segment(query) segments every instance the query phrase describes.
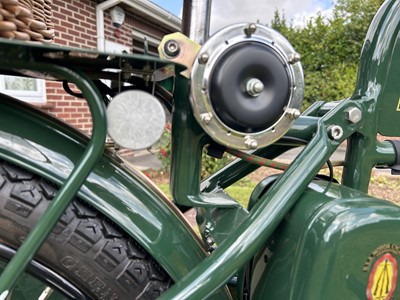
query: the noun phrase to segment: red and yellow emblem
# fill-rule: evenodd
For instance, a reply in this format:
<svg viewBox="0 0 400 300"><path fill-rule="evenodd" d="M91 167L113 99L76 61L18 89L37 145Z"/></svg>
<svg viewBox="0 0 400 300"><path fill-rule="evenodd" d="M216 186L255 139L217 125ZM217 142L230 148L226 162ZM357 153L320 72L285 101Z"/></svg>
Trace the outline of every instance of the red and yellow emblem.
<svg viewBox="0 0 400 300"><path fill-rule="evenodd" d="M389 253L386 253L379 258L375 263L369 277L368 285L367 290L367 300L389 300L393 294L396 287L397 273L398 275L397 263L396 259Z"/></svg>

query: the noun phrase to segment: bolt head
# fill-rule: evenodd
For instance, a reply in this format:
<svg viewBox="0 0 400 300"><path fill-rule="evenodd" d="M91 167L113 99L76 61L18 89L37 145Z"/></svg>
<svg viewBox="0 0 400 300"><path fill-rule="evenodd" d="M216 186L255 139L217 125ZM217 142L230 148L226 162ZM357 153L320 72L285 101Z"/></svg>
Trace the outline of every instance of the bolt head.
<svg viewBox="0 0 400 300"><path fill-rule="evenodd" d="M209 235L206 239L207 244L211 246L215 243L213 239L212 239Z"/></svg>
<svg viewBox="0 0 400 300"><path fill-rule="evenodd" d="M343 136L343 131L342 127L341 127L337 125L333 125L328 127L328 134L331 139L336 140L340 140Z"/></svg>
<svg viewBox="0 0 400 300"><path fill-rule="evenodd" d="M164 45L164 51L165 55L169 57L173 57L177 56L180 52L180 47L179 43L175 40L168 40Z"/></svg>
<svg viewBox="0 0 400 300"><path fill-rule="evenodd" d="M212 119L212 115L209 113L205 113L201 115L201 119L203 123L208 124L210 123Z"/></svg>
<svg viewBox="0 0 400 300"><path fill-rule="evenodd" d="M288 58L288 62L291 64L297 63L299 60L300 62L301 56L299 53L295 52L295 53L290 54Z"/></svg>
<svg viewBox="0 0 400 300"><path fill-rule="evenodd" d="M358 123L361 120L362 116L362 111L359 109L355 107L350 107L346 112L346 119L350 122L354 124Z"/></svg>
<svg viewBox="0 0 400 300"><path fill-rule="evenodd" d="M262 81L256 78L252 78L248 80L246 84L246 90L249 95L255 97L259 95L264 89L264 85Z"/></svg>
<svg viewBox="0 0 400 300"><path fill-rule="evenodd" d="M293 108L291 109L289 109L287 113L288 113L289 117L294 120L294 119L298 119L299 118L301 114L300 110Z"/></svg>
<svg viewBox="0 0 400 300"><path fill-rule="evenodd" d="M258 142L256 140L252 139L247 139L245 142L246 147L249 149L254 150L252 149L257 149L258 145Z"/></svg>
<svg viewBox="0 0 400 300"><path fill-rule="evenodd" d="M207 53L203 53L199 58L199 63L204 64L208 62L209 56Z"/></svg>
<svg viewBox="0 0 400 300"><path fill-rule="evenodd" d="M252 23L248 24L244 29L244 33L245 31L246 36L251 36L257 29L257 25L255 23Z"/></svg>

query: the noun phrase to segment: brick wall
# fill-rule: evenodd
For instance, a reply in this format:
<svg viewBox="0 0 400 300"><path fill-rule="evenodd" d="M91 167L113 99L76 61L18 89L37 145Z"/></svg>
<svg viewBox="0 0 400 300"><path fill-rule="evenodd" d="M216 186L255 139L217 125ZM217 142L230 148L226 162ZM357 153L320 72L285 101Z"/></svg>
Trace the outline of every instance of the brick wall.
<svg viewBox="0 0 400 300"><path fill-rule="evenodd" d="M55 25L56 36L55 41L56 44L82 48L96 49L97 44L96 39L96 16L95 11L96 5L94 1L84 0L53 0L53 16L52 20Z"/></svg>
<svg viewBox="0 0 400 300"><path fill-rule="evenodd" d="M53 0L53 21L56 33L55 44L63 45L71 47L93 49L97 49L96 24L96 8L97 2L88 0ZM91 133L91 116L86 101L69 95L63 89L61 83L55 82L46 82L46 87L47 101L46 105L41 105L44 109L82 130L88 133ZM138 29L142 32L146 32L161 39L167 32L155 24L150 23L125 11L126 15L124 24L119 28L122 32L121 38L117 38L113 35L115 30L110 17L109 10L104 13L105 32L105 36L107 40L128 46L132 46L132 30Z"/></svg>

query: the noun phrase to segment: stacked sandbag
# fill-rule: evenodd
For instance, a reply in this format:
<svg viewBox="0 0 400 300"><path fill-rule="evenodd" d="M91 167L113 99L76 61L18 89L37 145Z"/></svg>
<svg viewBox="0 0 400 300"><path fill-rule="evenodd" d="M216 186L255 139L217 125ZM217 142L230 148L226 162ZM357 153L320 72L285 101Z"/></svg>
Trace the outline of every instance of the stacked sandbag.
<svg viewBox="0 0 400 300"><path fill-rule="evenodd" d="M0 37L11 39L30 41L37 41L45 43L49 43L53 42L55 34L54 25L51 21L52 13L51 5L53 0L0 0Z"/></svg>

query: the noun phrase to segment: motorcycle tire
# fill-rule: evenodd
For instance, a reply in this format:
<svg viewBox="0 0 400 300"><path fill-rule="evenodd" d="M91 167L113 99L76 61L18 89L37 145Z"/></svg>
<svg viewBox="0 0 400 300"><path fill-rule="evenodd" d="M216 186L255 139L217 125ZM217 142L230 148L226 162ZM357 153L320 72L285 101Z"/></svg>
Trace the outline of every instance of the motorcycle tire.
<svg viewBox="0 0 400 300"><path fill-rule="evenodd" d="M144 249L110 220L89 206L78 199L74 199L36 255L33 262L40 265L49 272L41 275L44 281L50 277L52 272L66 284L60 290L68 290L68 286L76 288L79 292L77 298L96 299L155 299L172 284L172 280L165 272ZM0 160L0 248L16 250L27 235L29 231L38 221L57 191L57 187L36 175L9 163ZM4 261L10 259L4 254L8 251L0 251L0 260ZM31 264L28 272L33 269Z"/></svg>

